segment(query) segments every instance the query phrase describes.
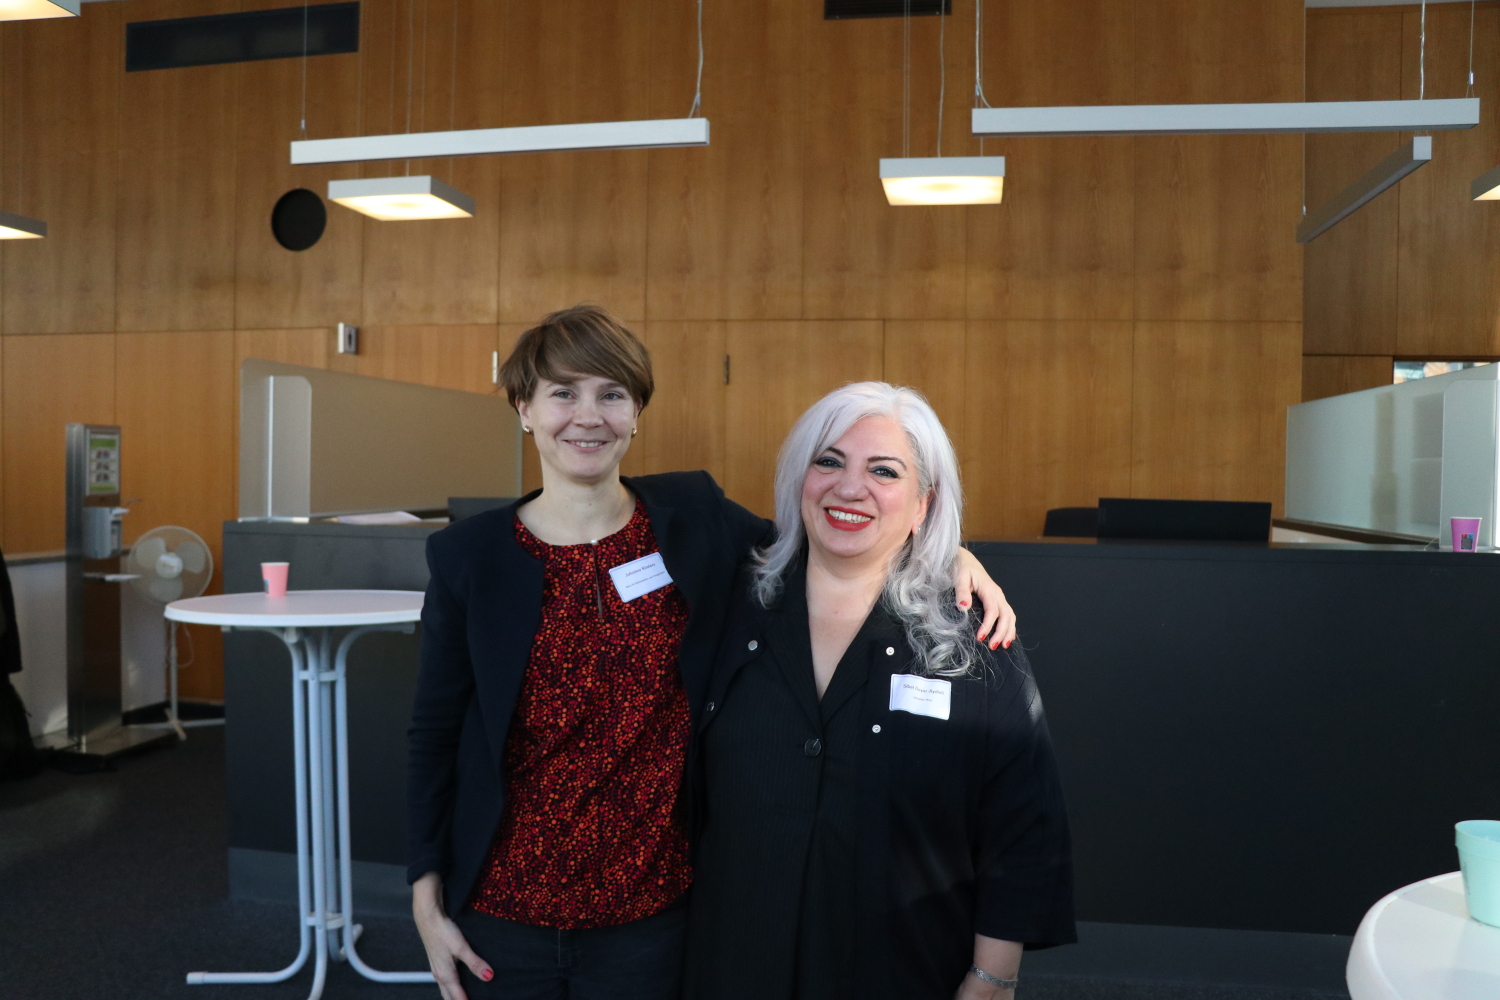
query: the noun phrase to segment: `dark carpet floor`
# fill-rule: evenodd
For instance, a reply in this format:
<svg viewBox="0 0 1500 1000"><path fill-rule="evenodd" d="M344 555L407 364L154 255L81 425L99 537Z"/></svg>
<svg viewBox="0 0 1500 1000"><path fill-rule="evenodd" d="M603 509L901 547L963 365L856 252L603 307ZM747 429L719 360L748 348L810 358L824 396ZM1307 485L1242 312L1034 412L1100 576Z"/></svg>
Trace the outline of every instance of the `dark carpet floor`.
<svg viewBox="0 0 1500 1000"><path fill-rule="evenodd" d="M28 780L0 785L0 997L4 1000L274 1000L306 997L312 976L307 970L286 983L268 986L187 986L183 976L192 970L267 970L284 966L296 953L295 912L287 907L227 900L223 733L216 729L198 729L182 744L120 760L115 771L80 775L49 771ZM1324 1000L1330 994L1032 976L1018 992L1026 1000ZM409 920L359 918L365 927L360 954L377 969L417 969L425 965L419 940ZM436 998L436 987L371 984L344 965L333 965L324 996L331 1000Z"/></svg>

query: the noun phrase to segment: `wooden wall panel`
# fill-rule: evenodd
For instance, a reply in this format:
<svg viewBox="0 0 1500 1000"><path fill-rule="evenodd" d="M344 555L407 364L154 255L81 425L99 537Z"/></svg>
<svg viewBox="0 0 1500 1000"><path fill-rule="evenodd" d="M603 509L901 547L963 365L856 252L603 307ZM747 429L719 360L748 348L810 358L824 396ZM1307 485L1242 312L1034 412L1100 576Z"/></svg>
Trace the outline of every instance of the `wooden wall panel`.
<svg viewBox="0 0 1500 1000"><path fill-rule="evenodd" d="M116 230L116 329L124 331L223 330L234 325L235 211L235 120L239 66L220 65L125 74L120 84L118 212ZM124 0L122 14L125 22L232 12L241 8L237 0Z"/></svg>
<svg viewBox="0 0 1500 1000"><path fill-rule="evenodd" d="M1279 517L1283 500L1286 407L1301 400L1301 329L1296 323L1135 323L1131 495L1139 497L1270 501Z"/></svg>
<svg viewBox="0 0 1500 1000"><path fill-rule="evenodd" d="M496 325L491 324L394 327L371 326L360 329L360 352L354 355L328 354L326 367L333 370L484 394L493 394L497 389L491 381L492 356L498 345Z"/></svg>
<svg viewBox="0 0 1500 1000"><path fill-rule="evenodd" d="M1400 184L1400 243L1398 356L1457 355L1500 355L1500 286L1493 279L1500 265L1500 212L1494 204L1471 202L1468 189L1471 180L1500 162L1500 80L1493 69L1500 63L1500 10L1490 7L1476 13L1474 60L1478 68L1475 92L1481 99L1482 124L1471 130L1439 132L1433 136L1433 161ZM1443 4L1427 10L1426 97L1459 97L1465 94L1469 19L1468 10ZM1405 14L1403 97L1418 97L1418 15Z"/></svg>
<svg viewBox="0 0 1500 1000"><path fill-rule="evenodd" d="M1133 315L1135 217L1132 140L1128 138L987 140L984 152L1007 157L1005 202L1000 206L977 206L967 210L967 315L972 318L1044 319L1069 318L1131 319ZM1046 3L991 3L985 9L986 96L994 107L1123 104L1133 101L1132 0L1050 0ZM980 153L979 143L970 140L969 155ZM956 15L952 29L965 23Z"/></svg>
<svg viewBox="0 0 1500 1000"><path fill-rule="evenodd" d="M884 342L884 381L917 389L925 396L943 423L959 455L964 455L966 379L966 324L960 320L890 320L885 323Z"/></svg>
<svg viewBox="0 0 1500 1000"><path fill-rule="evenodd" d="M6 24L4 38L10 80L16 85L14 101L7 102L13 129L3 189L7 210L47 221L47 239L7 242L3 250L3 282L16 293L4 297L3 332L9 334L96 332L113 331L115 317L116 117L122 65L120 4L90 4L80 17Z"/></svg>
<svg viewBox="0 0 1500 1000"><path fill-rule="evenodd" d="M1046 510L1058 506L1092 506L1100 496L1125 495L1130 485L1132 379L1130 322L970 321L967 325L965 426L969 428L963 458L967 501L966 533L970 538L1040 535Z"/></svg>
<svg viewBox="0 0 1500 1000"><path fill-rule="evenodd" d="M629 472L634 474L706 469L722 484L726 475L725 406L727 388L724 378L724 361L727 351L727 332L725 322L681 321L651 321L641 333L651 355L656 386L651 404L641 415L639 436L630 453L637 463Z"/></svg>
<svg viewBox="0 0 1500 1000"><path fill-rule="evenodd" d="M500 77L508 69L502 47L507 21L496 15L498 0L366 0L362 5L364 114L361 130L367 134L493 127L501 124ZM475 198L476 214L468 219L401 222L364 221L363 322L374 325L495 323L497 316L499 242L501 221L500 164L495 156L364 164L360 172L347 165L337 177L432 174ZM541 86L535 77L527 85Z"/></svg>
<svg viewBox="0 0 1500 1000"><path fill-rule="evenodd" d="M1393 380L1393 358L1388 356L1318 356L1305 355L1302 359L1302 402L1391 384Z"/></svg>
<svg viewBox="0 0 1500 1000"><path fill-rule="evenodd" d="M731 379L726 396L726 454L733 456L722 482L728 496L763 516L774 516L773 488L776 456L785 436L806 408L843 382L882 378L883 362L883 324L878 321L806 321L744 322L727 323L727 345L731 360Z"/></svg>
<svg viewBox="0 0 1500 1000"><path fill-rule="evenodd" d="M325 198L329 179L354 175L348 165L291 167L288 144L298 138L319 139L360 134L359 54L311 57L306 64L307 133L303 137L299 127L303 89L303 61L296 58L240 63L236 122L237 188L235 326L248 329L361 323L363 216L327 201L328 225L321 239L305 251L290 251L277 244L269 224L273 207L283 194L300 186Z"/></svg>
<svg viewBox="0 0 1500 1000"><path fill-rule="evenodd" d="M705 63L703 114L711 120L713 142L707 147L649 152L646 314L650 319L736 319L797 318L802 315L803 111L805 100L804 0L741 0L704 6L704 34L710 54ZM656 0L652 13L658 57L652 82L651 113L655 118L686 115L694 89L696 41L694 8L677 0Z"/></svg>
<svg viewBox="0 0 1500 1000"><path fill-rule="evenodd" d="M1404 184L1378 198L1305 247L1304 351L1319 353L1393 353L1396 344L1398 207ZM1400 99L1402 20L1401 11L1331 10L1308 14L1308 101ZM1344 133L1306 136L1307 206L1313 211L1394 150L1405 137L1394 133Z"/></svg>
<svg viewBox="0 0 1500 1000"><path fill-rule="evenodd" d="M649 154L642 150L504 156L501 163L503 197L500 236L500 319L509 322L534 322L546 313L585 301L602 304L629 321L645 316L646 215ZM525 0L504 0L507 29L499 62L505 65L502 124L509 126L640 119L651 116L651 67L664 56L652 46L652 0L619 0L605 5L589 0L562 0L544 5ZM686 104L671 117L686 114Z"/></svg>
<svg viewBox="0 0 1500 1000"><path fill-rule="evenodd" d="M236 330L234 340L234 374L238 393L238 375L241 363L248 357L310 367L327 368L329 355L333 354L334 332L327 328L300 329Z"/></svg>
<svg viewBox="0 0 1500 1000"><path fill-rule="evenodd" d="M124 523L127 546L148 529L169 523L187 527L201 535L215 554L215 575L209 590L217 593L222 585L222 521L235 518L235 422L234 333L227 331L120 334L116 339L116 379L117 417L123 436L122 490L127 497L141 497ZM193 663L181 671L180 692L184 698L218 700L223 696L221 635L217 628L190 626Z"/></svg>
<svg viewBox="0 0 1500 1000"><path fill-rule="evenodd" d="M804 0L808 56L804 171L804 315L810 318L964 318L966 208L960 207L892 207L887 204L878 176L878 159L902 156L902 18L824 21L821 0ZM938 18L912 18L911 156L936 156L938 91ZM969 152L968 101L962 80L972 79L972 38L955 29L947 40L948 83L943 147L951 156Z"/></svg>
<svg viewBox="0 0 1500 1000"><path fill-rule="evenodd" d="M1136 221L1137 225L1135 314L1138 319L1213 319L1301 321L1301 248L1293 239L1301 208L1302 148L1298 135L1145 137L1135 139ZM1225 0L1207 5L1196 0L1164 0L1138 5L1135 26L1137 103L1256 101L1296 101L1303 97L1303 7L1300 0Z"/></svg>
<svg viewBox="0 0 1500 1000"><path fill-rule="evenodd" d="M115 368L115 338L113 334L12 336L2 339L4 388L0 393L4 435L3 444L4 479L8 487L4 499L5 544L7 553L51 551L64 548L65 424L75 422L110 424L116 421ZM128 435L123 443L126 464L135 461L136 440Z"/></svg>

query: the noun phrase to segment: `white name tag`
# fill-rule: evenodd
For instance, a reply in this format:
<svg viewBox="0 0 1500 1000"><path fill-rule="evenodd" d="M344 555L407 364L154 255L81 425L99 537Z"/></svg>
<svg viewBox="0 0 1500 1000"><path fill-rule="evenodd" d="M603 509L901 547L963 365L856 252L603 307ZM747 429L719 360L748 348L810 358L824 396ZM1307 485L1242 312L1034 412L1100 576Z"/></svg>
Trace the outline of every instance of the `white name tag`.
<svg viewBox="0 0 1500 1000"><path fill-rule="evenodd" d="M622 602L627 602L673 583L660 553L656 552L642 558L611 568L609 573Z"/></svg>
<svg viewBox="0 0 1500 1000"><path fill-rule="evenodd" d="M889 709L945 720L949 720L952 683L947 680L908 674L892 675Z"/></svg>

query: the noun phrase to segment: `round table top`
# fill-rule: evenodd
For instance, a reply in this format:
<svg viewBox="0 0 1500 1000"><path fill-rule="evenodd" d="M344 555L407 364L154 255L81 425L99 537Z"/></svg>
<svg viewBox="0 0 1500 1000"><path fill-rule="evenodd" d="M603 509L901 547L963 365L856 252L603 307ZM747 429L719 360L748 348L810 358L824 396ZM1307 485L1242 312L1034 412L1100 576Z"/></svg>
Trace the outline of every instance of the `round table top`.
<svg viewBox="0 0 1500 1000"><path fill-rule="evenodd" d="M166 606L165 615L168 619L188 623L240 627L336 627L413 622L419 620L424 598L423 592L392 590L312 590L308 591L289 591L285 597L271 597L259 592L215 595L175 601Z"/></svg>
<svg viewBox="0 0 1500 1000"><path fill-rule="evenodd" d="M1354 939L1345 975L1352 1000L1491 1000L1500 995L1500 927L1488 926L1468 916L1461 872L1453 872L1409 885L1383 898L1367 912Z"/></svg>

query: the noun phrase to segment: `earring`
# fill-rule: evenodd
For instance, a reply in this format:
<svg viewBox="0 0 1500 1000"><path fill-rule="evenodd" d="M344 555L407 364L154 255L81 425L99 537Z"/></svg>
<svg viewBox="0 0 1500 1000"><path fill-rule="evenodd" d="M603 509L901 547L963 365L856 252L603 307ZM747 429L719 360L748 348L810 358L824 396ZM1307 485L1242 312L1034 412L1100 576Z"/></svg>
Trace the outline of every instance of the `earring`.
<svg viewBox="0 0 1500 1000"><path fill-rule="evenodd" d="M631 438L635 437L638 433L638 427L633 427L632 429Z"/></svg>
<svg viewBox="0 0 1500 1000"><path fill-rule="evenodd" d="M523 425L522 428L524 434L530 435L533 433L532 428Z"/></svg>
<svg viewBox="0 0 1500 1000"><path fill-rule="evenodd" d="M921 528L921 524L915 524L912 529L912 533L914 536L920 534Z"/></svg>

